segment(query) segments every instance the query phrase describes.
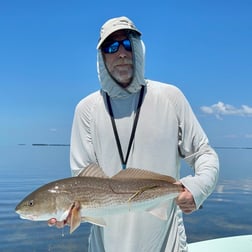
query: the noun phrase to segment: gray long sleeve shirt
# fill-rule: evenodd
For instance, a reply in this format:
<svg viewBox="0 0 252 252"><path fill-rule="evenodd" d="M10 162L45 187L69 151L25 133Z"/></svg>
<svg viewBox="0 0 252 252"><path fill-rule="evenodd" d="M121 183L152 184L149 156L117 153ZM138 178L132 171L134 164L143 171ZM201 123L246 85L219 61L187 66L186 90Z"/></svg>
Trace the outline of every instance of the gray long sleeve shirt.
<svg viewBox="0 0 252 252"><path fill-rule="evenodd" d="M195 116L188 102L180 90L174 86L158 82L146 80L145 92L134 140L126 167L145 169L171 176L180 181L193 195L197 209L214 189L218 179L219 167L218 157L213 149L209 145L207 137ZM90 238L90 252L104 251L109 252L168 252L187 251L186 238L181 211L172 199L167 210L169 217L167 221L160 220L148 213L130 213L107 217L105 228L93 226ZM112 176L122 169L120 158L106 103L104 91L98 91L85 98L77 105L73 122L71 142L70 158L72 173L76 177L82 169L91 163L97 163L108 176ZM124 97L111 97L111 102L120 141L124 155L126 154L140 92L136 92ZM196 171L194 176L180 178L180 153L184 156L186 162Z"/></svg>

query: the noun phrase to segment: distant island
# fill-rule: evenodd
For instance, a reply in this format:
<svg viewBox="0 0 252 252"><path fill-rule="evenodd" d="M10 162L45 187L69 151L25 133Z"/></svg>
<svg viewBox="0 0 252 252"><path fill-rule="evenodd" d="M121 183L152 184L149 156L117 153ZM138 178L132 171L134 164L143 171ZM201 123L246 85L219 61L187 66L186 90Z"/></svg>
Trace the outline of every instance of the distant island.
<svg viewBox="0 0 252 252"><path fill-rule="evenodd" d="M35 143L31 145L34 146L70 146L70 144L49 144L39 143Z"/></svg>
<svg viewBox="0 0 252 252"><path fill-rule="evenodd" d="M46 146L44 147L51 146L57 147L60 146L65 146L69 147L71 145L69 144L52 143L34 143L31 145L37 147ZM245 149L252 150L252 147L240 146L213 146L214 149ZM25 146L28 144L22 143L17 144L20 146Z"/></svg>

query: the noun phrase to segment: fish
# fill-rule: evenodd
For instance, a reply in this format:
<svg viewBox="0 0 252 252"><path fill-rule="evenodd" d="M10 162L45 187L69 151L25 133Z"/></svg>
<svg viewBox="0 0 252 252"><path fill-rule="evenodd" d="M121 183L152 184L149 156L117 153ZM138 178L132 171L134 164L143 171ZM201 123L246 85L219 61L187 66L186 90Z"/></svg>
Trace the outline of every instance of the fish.
<svg viewBox="0 0 252 252"><path fill-rule="evenodd" d="M33 191L17 204L15 211L19 214L20 218L35 221L47 221L53 218L59 221L70 224L70 234L74 232L83 222L88 222L102 227L106 226L106 216L126 213L131 212L140 212L145 211L153 215L162 220L168 220L167 212L168 204L172 204L171 200L175 198L184 190L183 186L179 184L175 184L176 180L169 176L137 168L129 168L122 170L112 177L108 177L99 166L95 164L91 164L80 173L79 176L65 178L50 182Z"/></svg>

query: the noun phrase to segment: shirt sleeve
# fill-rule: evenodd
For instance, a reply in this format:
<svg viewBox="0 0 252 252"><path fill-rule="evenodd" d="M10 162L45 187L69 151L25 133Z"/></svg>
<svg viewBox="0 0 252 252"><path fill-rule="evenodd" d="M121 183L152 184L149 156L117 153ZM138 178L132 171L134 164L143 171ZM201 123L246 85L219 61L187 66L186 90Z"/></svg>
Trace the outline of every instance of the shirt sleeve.
<svg viewBox="0 0 252 252"><path fill-rule="evenodd" d="M90 164L96 162L95 154L92 141L91 127L94 102L91 97L87 97L80 102L76 107L73 120L71 136L70 153L70 163L72 174L73 176L77 176L82 170Z"/></svg>
<svg viewBox="0 0 252 252"><path fill-rule="evenodd" d="M177 103L177 107L179 122L181 129L181 140L179 144L180 151L182 154L185 161L193 168L194 172L194 176L188 176L180 179L181 183L191 192L194 198L197 209L201 206L203 202L213 191L217 183L219 172L219 162L218 157L214 149L210 146L209 141L205 133L200 125L189 104L187 100L182 93L179 92L179 98L180 102Z"/></svg>

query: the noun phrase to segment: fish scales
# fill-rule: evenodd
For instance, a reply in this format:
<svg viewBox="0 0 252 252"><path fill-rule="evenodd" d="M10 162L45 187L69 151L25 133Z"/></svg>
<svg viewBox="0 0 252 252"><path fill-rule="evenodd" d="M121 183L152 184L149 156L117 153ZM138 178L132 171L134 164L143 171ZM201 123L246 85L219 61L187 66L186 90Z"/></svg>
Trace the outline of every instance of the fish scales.
<svg viewBox="0 0 252 252"><path fill-rule="evenodd" d="M104 218L108 215L127 213L127 212L146 211L163 220L167 219L167 204L171 204L173 199L178 196L179 193L183 191L182 185L174 184L175 180L171 177L144 170L130 168L121 171L112 178L107 177L100 168L92 166L91 169L86 169L80 176L57 180L42 186L28 195L18 204L15 210L19 214L21 218L28 219L35 221L46 221L52 218L70 223L70 232L72 232L79 226L81 222L86 221L98 225L105 226Z"/></svg>
<svg viewBox="0 0 252 252"><path fill-rule="evenodd" d="M177 193L179 192L178 187L165 181L159 180L134 179L130 180L110 179L95 178L83 177L73 177L75 178L64 179L51 185L51 192L60 195L64 198L68 198L71 203L74 199L83 202L83 207L97 207L101 205L105 206L108 205L128 203L131 196L138 192L140 193L131 199L132 202L144 200L149 200L172 192Z"/></svg>

